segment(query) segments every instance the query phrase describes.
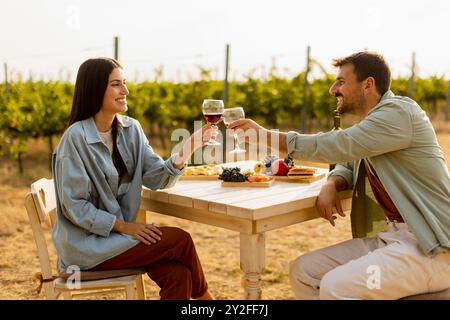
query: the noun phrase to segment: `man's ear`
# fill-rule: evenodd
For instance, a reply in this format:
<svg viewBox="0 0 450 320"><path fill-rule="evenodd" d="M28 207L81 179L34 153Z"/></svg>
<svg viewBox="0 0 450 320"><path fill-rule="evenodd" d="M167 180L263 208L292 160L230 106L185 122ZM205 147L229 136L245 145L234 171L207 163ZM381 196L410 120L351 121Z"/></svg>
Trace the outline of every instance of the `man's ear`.
<svg viewBox="0 0 450 320"><path fill-rule="evenodd" d="M375 80L373 77L368 77L365 81L364 85L364 89L376 89L376 85Z"/></svg>

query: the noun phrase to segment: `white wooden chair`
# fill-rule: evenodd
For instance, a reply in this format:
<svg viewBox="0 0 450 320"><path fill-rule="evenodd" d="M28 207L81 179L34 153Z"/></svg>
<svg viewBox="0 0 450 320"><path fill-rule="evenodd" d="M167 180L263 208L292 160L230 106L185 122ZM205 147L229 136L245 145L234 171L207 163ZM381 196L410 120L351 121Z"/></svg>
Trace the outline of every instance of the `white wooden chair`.
<svg viewBox="0 0 450 320"><path fill-rule="evenodd" d="M25 200L25 205L29 218L36 244L41 268L41 273L36 274L35 278L40 281L38 292L44 286L45 294L47 299L57 299L61 296L65 299L72 299L72 297L80 297L95 294L102 294L121 291L124 291L128 300L141 299L145 299L145 293L142 275L146 272L145 269L128 269L101 271L81 271L79 279L75 286L67 281L71 275L68 271L59 272L56 276L52 271L51 261L43 227L43 224L49 221L52 228L54 227L56 216L56 204L53 180L43 178L31 184L31 192L26 195Z"/></svg>

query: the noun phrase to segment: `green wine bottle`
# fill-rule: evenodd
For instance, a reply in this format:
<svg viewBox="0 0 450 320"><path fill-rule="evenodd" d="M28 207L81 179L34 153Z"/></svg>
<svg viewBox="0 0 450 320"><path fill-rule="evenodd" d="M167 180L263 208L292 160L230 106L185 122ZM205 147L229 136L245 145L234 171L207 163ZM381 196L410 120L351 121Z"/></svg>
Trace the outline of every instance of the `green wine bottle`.
<svg viewBox="0 0 450 320"><path fill-rule="evenodd" d="M341 125L341 115L338 111L337 109L335 110L334 111L334 126L332 130L332 131L337 130L342 130ZM333 170L335 168L335 164L330 164L329 167L329 171Z"/></svg>

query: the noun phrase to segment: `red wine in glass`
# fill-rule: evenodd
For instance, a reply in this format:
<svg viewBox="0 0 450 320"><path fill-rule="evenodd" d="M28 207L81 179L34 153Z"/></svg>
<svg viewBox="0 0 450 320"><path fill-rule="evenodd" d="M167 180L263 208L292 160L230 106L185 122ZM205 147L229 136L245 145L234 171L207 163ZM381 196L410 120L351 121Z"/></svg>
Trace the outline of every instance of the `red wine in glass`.
<svg viewBox="0 0 450 320"><path fill-rule="evenodd" d="M203 102L202 107L202 112L205 118L210 125L215 129L217 129L216 124L221 120L224 109L224 105L222 100L205 99ZM210 140L205 144L210 145L214 145L216 146L221 144L217 142L213 136L211 136Z"/></svg>
<svg viewBox="0 0 450 320"><path fill-rule="evenodd" d="M222 113L206 113L208 114L204 114L205 119L212 125L216 125L220 120L222 117Z"/></svg>

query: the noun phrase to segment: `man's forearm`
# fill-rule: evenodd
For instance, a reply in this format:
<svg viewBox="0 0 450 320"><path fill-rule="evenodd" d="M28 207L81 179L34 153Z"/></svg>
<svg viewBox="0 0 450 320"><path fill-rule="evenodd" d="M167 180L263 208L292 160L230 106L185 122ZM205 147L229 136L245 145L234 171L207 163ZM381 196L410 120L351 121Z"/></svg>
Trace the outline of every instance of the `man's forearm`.
<svg viewBox="0 0 450 320"><path fill-rule="evenodd" d="M281 153L287 153L288 149L287 148L287 134L288 133L271 130L267 130L267 139L268 147L272 149L274 148L278 148L280 154Z"/></svg>
<svg viewBox="0 0 450 320"><path fill-rule="evenodd" d="M280 153L288 153L287 142L287 133L269 130L267 130L267 140L269 148L274 148L278 147ZM341 176L335 175L328 178L327 184L331 184L335 187L337 191L343 191L348 189L348 184L346 180Z"/></svg>

